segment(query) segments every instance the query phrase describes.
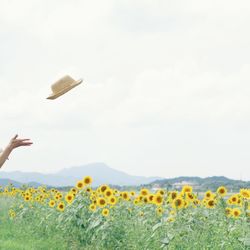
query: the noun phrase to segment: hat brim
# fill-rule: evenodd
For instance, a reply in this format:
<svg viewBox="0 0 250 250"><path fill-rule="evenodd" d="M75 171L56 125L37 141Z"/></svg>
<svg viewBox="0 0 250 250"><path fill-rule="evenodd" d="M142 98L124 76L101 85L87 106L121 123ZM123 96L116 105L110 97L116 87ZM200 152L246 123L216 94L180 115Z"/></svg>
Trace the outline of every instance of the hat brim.
<svg viewBox="0 0 250 250"><path fill-rule="evenodd" d="M52 93L49 97L46 98L52 100L53 100L61 96L69 91L75 87L82 83L83 80L81 79L72 84L68 87L63 89L59 92L55 94L56 93Z"/></svg>

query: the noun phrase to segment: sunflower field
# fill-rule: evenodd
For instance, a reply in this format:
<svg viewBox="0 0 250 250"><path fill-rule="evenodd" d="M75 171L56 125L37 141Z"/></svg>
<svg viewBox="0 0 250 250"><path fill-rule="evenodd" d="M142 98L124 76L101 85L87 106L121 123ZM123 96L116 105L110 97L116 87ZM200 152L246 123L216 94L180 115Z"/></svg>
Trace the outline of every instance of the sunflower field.
<svg viewBox="0 0 250 250"><path fill-rule="evenodd" d="M138 190L123 191L111 188L107 185L102 185L97 188L91 188L92 180L91 176L87 176L77 182L75 186L66 192L55 189L49 189L45 187L31 188L16 188L11 186L0 189L0 229L0 249L90 249L94 250L133 249L145 250L174 249L250 249L250 189L242 189L236 194L228 193L226 187L220 186L216 192L208 191L201 194L193 192L192 186L184 186L181 191L159 189L153 192L145 188ZM20 243L16 246L11 245L20 235ZM31 239L36 239L36 241L29 243ZM22 247L18 248L22 242Z"/></svg>

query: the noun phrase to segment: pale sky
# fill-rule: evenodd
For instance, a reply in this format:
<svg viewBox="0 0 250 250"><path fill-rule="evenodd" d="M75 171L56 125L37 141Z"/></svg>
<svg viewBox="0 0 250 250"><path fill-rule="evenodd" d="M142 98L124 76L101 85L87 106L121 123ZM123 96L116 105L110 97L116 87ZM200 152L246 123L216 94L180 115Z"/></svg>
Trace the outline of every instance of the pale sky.
<svg viewBox="0 0 250 250"><path fill-rule="evenodd" d="M15 133L33 139L34 145L30 148L17 149L3 169L7 171L19 170L24 171L53 172L63 168L95 162L103 162L114 168L136 175L171 177L187 175L192 176L204 176L222 175L236 179L250 180L250 32L250 1L213 0L209 1L198 0L194 1L144 0L139 1L111 0L102 1L58 0L0 0L0 146L4 147ZM69 74L76 79L83 78L84 83L55 101L45 100L51 92L50 85L65 74Z"/></svg>

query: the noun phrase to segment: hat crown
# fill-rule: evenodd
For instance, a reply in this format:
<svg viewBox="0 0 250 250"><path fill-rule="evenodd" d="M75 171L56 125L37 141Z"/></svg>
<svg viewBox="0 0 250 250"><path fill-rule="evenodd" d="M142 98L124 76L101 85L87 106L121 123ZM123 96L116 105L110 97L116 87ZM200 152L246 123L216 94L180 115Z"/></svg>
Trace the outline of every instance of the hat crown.
<svg viewBox="0 0 250 250"><path fill-rule="evenodd" d="M51 86L51 88L53 92L53 93L57 93L64 89L69 87L70 86L74 83L76 82L73 78L68 75L67 75L63 77L56 82Z"/></svg>

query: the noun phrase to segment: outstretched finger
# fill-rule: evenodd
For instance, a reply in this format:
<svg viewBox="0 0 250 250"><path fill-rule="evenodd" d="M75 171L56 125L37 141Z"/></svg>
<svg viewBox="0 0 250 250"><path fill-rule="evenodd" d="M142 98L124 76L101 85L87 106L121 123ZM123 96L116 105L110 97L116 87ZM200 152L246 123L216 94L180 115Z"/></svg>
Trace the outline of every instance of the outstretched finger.
<svg viewBox="0 0 250 250"><path fill-rule="evenodd" d="M26 143L22 143L21 146L29 146L33 144L34 143L30 142L28 143L27 141Z"/></svg>
<svg viewBox="0 0 250 250"><path fill-rule="evenodd" d="M18 142L21 142L30 141L30 139L18 139Z"/></svg>
<svg viewBox="0 0 250 250"><path fill-rule="evenodd" d="M24 142L23 143L19 143L19 144L15 146L17 147L26 146L30 146L34 143L30 142Z"/></svg>
<svg viewBox="0 0 250 250"><path fill-rule="evenodd" d="M12 139L13 140L17 139L18 135L17 133Z"/></svg>

